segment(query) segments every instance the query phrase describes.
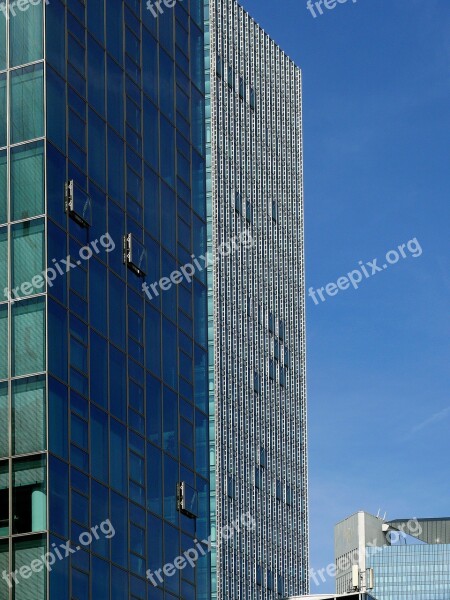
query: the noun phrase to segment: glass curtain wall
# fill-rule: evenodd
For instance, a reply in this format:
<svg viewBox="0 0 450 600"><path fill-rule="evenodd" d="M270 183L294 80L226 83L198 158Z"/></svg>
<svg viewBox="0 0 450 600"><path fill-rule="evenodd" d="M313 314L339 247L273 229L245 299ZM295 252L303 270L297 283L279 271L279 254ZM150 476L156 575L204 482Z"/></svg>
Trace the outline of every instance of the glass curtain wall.
<svg viewBox="0 0 450 600"><path fill-rule="evenodd" d="M18 9L15 2L5 2L0 17L0 571L6 574L30 565L31 561L46 553L47 510L46 409L46 295L45 282L37 289L31 285L32 278L43 271L46 263L45 236L44 137L44 12L42 3L30 3L26 11ZM41 571L10 589L3 577L0 589L0 599L46 598L47 585L45 572Z"/></svg>
<svg viewBox="0 0 450 600"><path fill-rule="evenodd" d="M147 577L209 536L208 408L205 274L201 272L149 297L142 288L144 280L149 286L191 262L191 256L204 254L206 239L203 115L204 97L203 39L203 3L197 0L179 2L154 16L144 2L113 0L68 1L52 0L46 7L46 96L47 268L57 269L55 263L68 256L75 267L54 280L48 290L49 541L58 545L69 539L76 548L80 534L110 519L115 533L109 540L103 536L56 564L49 577L49 598L138 600L210 599L210 568L208 551L196 565L152 581ZM179 510L177 490L181 481L194 490L198 504L195 519ZM73 181L74 197L73 213L67 214L63 189ZM38 161L37 151L28 160ZM137 260L145 275L136 270ZM88 223L79 218L88 213Z"/></svg>

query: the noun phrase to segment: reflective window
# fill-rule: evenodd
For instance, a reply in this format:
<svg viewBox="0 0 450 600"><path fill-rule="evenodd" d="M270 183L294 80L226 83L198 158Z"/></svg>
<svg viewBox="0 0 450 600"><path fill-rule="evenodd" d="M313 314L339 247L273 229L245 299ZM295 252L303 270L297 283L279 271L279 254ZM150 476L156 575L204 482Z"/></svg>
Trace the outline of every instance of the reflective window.
<svg viewBox="0 0 450 600"><path fill-rule="evenodd" d="M37 142L21 146L11 149L11 220L26 219L44 213L44 147L42 142Z"/></svg>
<svg viewBox="0 0 450 600"><path fill-rule="evenodd" d="M108 483L108 472L109 468L108 449L108 417L106 413L92 406L91 411L91 470L92 476L101 481Z"/></svg>
<svg viewBox="0 0 450 600"><path fill-rule="evenodd" d="M15 70L11 72L11 143L15 143L40 137L44 135L43 94L43 64L37 64L31 66Z"/></svg>
<svg viewBox="0 0 450 600"><path fill-rule="evenodd" d="M13 9L15 14L11 13L14 18L9 17L10 49L10 67L21 65L36 61L43 58L43 9L44 1L40 2L27 2L24 9L21 5L19 10ZM14 5L10 4L11 9Z"/></svg>
<svg viewBox="0 0 450 600"><path fill-rule="evenodd" d="M67 539L69 534L68 530L69 524L69 472L68 465L52 456L49 456L49 473L49 529L57 533Z"/></svg>
<svg viewBox="0 0 450 600"><path fill-rule="evenodd" d="M111 465L111 486L115 489L124 494L127 494L127 466L126 443L127 436L126 433L126 428L114 419L111 419L110 445Z"/></svg>
<svg viewBox="0 0 450 600"><path fill-rule="evenodd" d="M45 538L40 536L31 539L15 540L13 548L13 570L19 570L23 567L29 567L36 560L43 556L46 551L46 545ZM32 573L32 577L20 579L20 585L15 586L14 595L14 600L28 600L31 598L46 598L46 571L44 568L41 572Z"/></svg>
<svg viewBox="0 0 450 600"><path fill-rule="evenodd" d="M60 457L67 458L68 454L68 417L67 394L67 387L51 377L49 377L49 449Z"/></svg>
<svg viewBox="0 0 450 600"><path fill-rule="evenodd" d="M42 297L28 301L24 301L13 304L12 309L12 372L13 376L17 376L41 372L45 370L45 301Z"/></svg>
<svg viewBox="0 0 450 600"><path fill-rule="evenodd" d="M67 381L68 373L68 352L67 329L67 310L59 304L50 299L48 306L48 335L52 342L49 346L48 365L49 371L64 381Z"/></svg>
<svg viewBox="0 0 450 600"><path fill-rule="evenodd" d="M45 380L41 377L30 378L22 379L13 383L12 394L13 441L13 454L28 454L37 451L45 450L46 444L45 422L46 410L46 403Z"/></svg>
<svg viewBox="0 0 450 600"><path fill-rule="evenodd" d="M7 290L4 289L8 287L8 231L6 227L2 227L4 228L0 228L0 302L5 302L8 298L7 294ZM1 372L1 365L0 370Z"/></svg>
<svg viewBox="0 0 450 600"><path fill-rule="evenodd" d="M6 50L6 27L7 21L5 17L0 20L0 70L5 70L7 65L6 62L7 57Z"/></svg>
<svg viewBox="0 0 450 600"><path fill-rule="evenodd" d="M6 146L7 142L7 101L7 77L6 73L1 75L0 76L0 146ZM0 21L0 25L4 22L3 17Z"/></svg>
<svg viewBox="0 0 450 600"><path fill-rule="evenodd" d="M7 166L7 155L6 150L2 150L4 151L0 151L0 224L6 223L7 219L7 195L8 191L7 186L8 182L7 175L8 177ZM0 125L1 128L1 122Z"/></svg>
<svg viewBox="0 0 450 600"><path fill-rule="evenodd" d="M11 250L12 272L12 287L15 298L21 297L34 294L38 294L45 291L45 280L41 273L45 270L44 259L44 219L28 221L15 225L11 228L12 246Z"/></svg>

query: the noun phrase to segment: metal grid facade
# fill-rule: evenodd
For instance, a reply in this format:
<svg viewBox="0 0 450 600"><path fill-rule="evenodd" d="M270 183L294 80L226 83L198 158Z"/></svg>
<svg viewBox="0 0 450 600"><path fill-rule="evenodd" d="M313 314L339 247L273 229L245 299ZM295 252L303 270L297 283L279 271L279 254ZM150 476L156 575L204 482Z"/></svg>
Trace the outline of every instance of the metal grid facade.
<svg viewBox="0 0 450 600"><path fill-rule="evenodd" d="M210 42L209 54L210 88L207 92L207 141L210 161L209 186L209 245L212 252L247 230L254 242L251 248L239 244L228 256L220 255L209 273L209 292L213 315L210 319L210 390L214 399L213 434L211 487L214 493L217 538L226 526L248 513L256 520L254 531L243 528L230 539L219 541L213 568L213 597L221 600L254 599L272 599L308 592L307 422L306 417L305 333L301 73L297 67L237 3L231 0L210 1L208 29ZM217 577L217 596L214 591Z"/></svg>

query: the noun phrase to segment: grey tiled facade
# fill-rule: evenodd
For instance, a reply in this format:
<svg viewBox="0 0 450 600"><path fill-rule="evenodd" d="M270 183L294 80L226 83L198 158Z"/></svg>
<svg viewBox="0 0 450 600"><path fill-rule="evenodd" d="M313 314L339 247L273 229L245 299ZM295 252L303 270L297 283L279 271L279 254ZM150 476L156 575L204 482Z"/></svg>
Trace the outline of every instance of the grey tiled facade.
<svg viewBox="0 0 450 600"><path fill-rule="evenodd" d="M218 543L212 590L217 579L217 599L271 599L308 592L308 522L307 489L305 343L301 71L235 1L210 1L210 86L207 109L210 170L207 176L209 242L211 251L247 230L254 242L251 248L240 245L227 256L222 256L209 272L210 322L210 386L214 419L210 413L211 454L215 457L212 466L211 487L217 506L211 511L217 534L246 512L256 519L255 531L243 530L231 540Z"/></svg>

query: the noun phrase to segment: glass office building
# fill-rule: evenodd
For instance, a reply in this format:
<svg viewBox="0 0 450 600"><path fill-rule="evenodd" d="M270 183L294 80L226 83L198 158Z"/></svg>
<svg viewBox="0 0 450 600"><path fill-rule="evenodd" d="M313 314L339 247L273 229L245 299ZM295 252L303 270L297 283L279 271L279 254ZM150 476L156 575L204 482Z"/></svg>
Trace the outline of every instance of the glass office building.
<svg viewBox="0 0 450 600"><path fill-rule="evenodd" d="M450 597L450 544L417 544L413 545L394 546L382 548L367 548L367 565L374 569L374 587L372 593L377 600L442 600Z"/></svg>
<svg viewBox="0 0 450 600"><path fill-rule="evenodd" d="M140 0L22 0L1 5L0 23L0 575L0 600L51 600L210 599L210 555L164 579L156 588L146 576L209 536L209 478L207 332L207 286L202 273L150 299L142 290L143 277L151 284L189 261L191 254L202 254L206 247L205 152L204 133L204 41L203 0L185 0L155 17ZM51 569L39 567L39 557L48 551L57 556ZM192 499L187 511L180 490ZM68 539L73 543L70 552L60 548ZM91 544L86 533L97 527Z"/></svg>
<svg viewBox="0 0 450 600"><path fill-rule="evenodd" d="M357 582L363 590L370 589L370 593L378 600L443 600L450 597L450 518L400 519L388 521L361 511L336 524L335 530L336 588L339 593L347 593L354 589L355 582L354 569L358 576Z"/></svg>
<svg viewBox="0 0 450 600"><path fill-rule="evenodd" d="M301 71L234 0L211 0L207 27L210 43L207 65L207 141L208 163L207 188L209 247L219 255L209 274L210 387L212 520L218 543L213 565L213 596L219 600L276 599L308 592L308 538L305 338ZM230 536L221 535L248 513L256 522L254 529L244 528Z"/></svg>

